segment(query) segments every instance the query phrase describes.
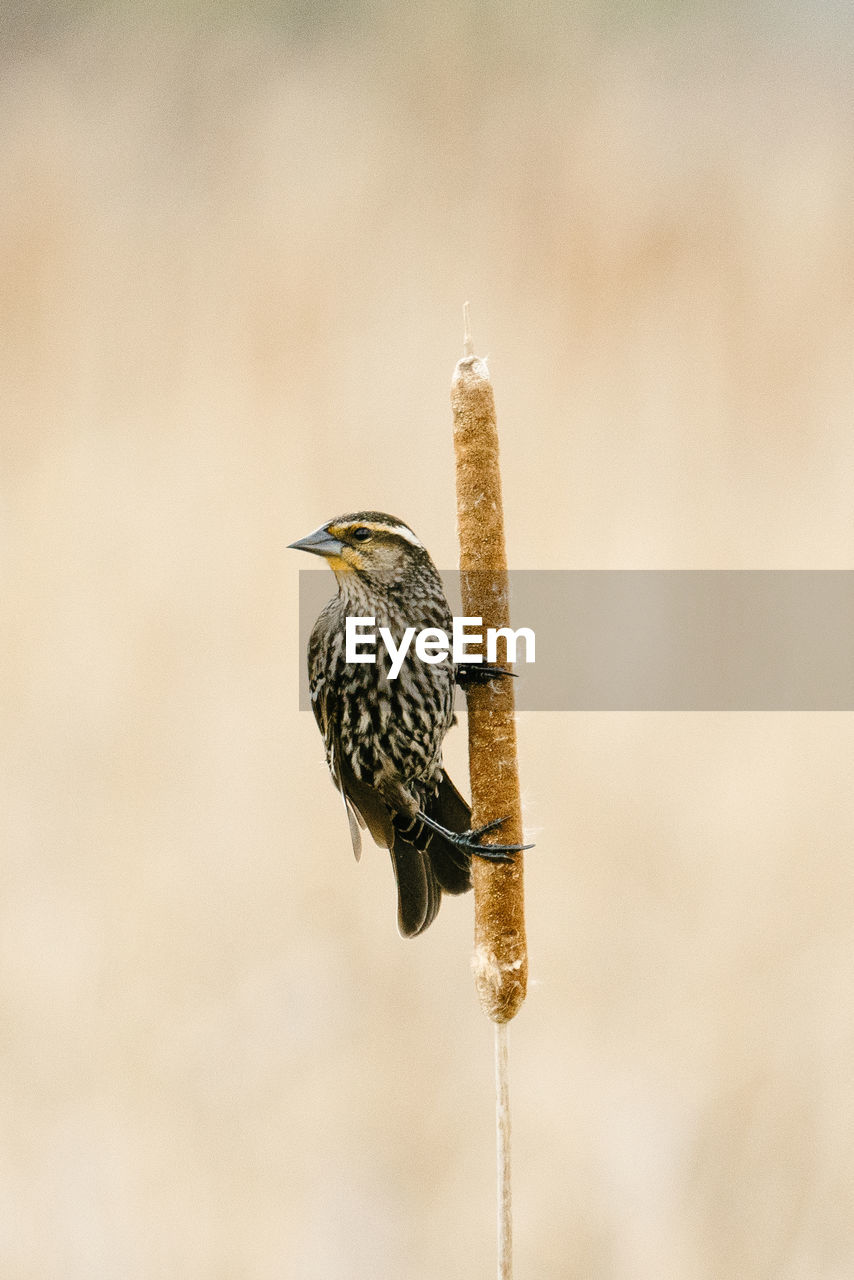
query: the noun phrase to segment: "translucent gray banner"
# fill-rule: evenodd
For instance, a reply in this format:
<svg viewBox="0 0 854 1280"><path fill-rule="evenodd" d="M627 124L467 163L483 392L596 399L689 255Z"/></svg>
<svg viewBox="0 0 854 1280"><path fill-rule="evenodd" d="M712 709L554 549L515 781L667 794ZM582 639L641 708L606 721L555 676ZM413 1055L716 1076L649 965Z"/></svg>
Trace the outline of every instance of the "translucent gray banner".
<svg viewBox="0 0 854 1280"><path fill-rule="evenodd" d="M854 571L515 571L510 574L512 628L530 628L536 636L535 663L524 662L525 643L520 643L515 688L518 709L529 711L850 710L854 709ZM313 622L336 588L330 572L300 571L301 709L310 707L304 657ZM452 614L462 616L459 572L442 573Z"/></svg>

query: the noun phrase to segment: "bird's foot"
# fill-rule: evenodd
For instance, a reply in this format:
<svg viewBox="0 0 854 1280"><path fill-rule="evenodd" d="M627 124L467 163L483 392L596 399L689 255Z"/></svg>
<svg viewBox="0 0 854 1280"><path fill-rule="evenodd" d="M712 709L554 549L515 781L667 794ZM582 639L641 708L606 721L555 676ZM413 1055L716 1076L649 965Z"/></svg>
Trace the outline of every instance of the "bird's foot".
<svg viewBox="0 0 854 1280"><path fill-rule="evenodd" d="M501 818L480 827L459 833L445 828L420 811L418 817L425 825L441 834L447 841L471 854L488 861L510 863L514 861L515 854L534 847L533 845L509 845L493 844L483 845L479 843L482 836L502 825L507 819Z"/></svg>
<svg viewBox="0 0 854 1280"><path fill-rule="evenodd" d="M472 686L487 684L494 679L505 677L517 678L517 673L496 665L468 663L457 664L456 673L456 682L465 689Z"/></svg>

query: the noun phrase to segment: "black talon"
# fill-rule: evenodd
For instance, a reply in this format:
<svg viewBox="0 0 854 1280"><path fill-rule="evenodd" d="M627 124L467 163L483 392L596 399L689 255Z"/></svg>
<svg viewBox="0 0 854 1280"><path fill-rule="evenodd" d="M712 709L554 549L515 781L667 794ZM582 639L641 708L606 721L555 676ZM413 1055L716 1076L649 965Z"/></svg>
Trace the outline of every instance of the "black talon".
<svg viewBox="0 0 854 1280"><path fill-rule="evenodd" d="M502 825L506 819L501 818L479 827L461 833L450 831L419 810L418 817L424 825L436 831L452 844L488 861L509 863L515 860L512 855L533 848L533 845L502 845L496 844L482 845L478 843L480 837Z"/></svg>
<svg viewBox="0 0 854 1280"><path fill-rule="evenodd" d="M516 853L532 846L476 846L471 848L471 854L489 862L502 863L506 864L514 862Z"/></svg>
<svg viewBox="0 0 854 1280"><path fill-rule="evenodd" d="M476 829L472 829L467 833L470 838L479 838L490 831L495 829L503 824L507 819L501 818L495 820Z"/></svg>
<svg viewBox="0 0 854 1280"><path fill-rule="evenodd" d="M518 673L496 665L468 663L457 664L456 673L456 682L464 689L471 686L486 684L494 679L506 676L516 678Z"/></svg>

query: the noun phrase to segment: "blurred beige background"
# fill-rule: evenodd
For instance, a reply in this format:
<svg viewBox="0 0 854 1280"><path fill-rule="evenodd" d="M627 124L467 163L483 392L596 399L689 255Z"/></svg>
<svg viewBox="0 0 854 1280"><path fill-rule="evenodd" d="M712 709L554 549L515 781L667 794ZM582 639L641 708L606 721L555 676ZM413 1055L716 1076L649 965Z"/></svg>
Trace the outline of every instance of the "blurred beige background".
<svg viewBox="0 0 854 1280"><path fill-rule="evenodd" d="M388 856L370 847L357 868L311 716L297 711L297 557L285 545L341 510L378 506L411 522L444 568L456 563L449 391L465 297L499 397L510 557L521 568L851 568L854 551L854 296L852 22L841 4L586 7L297 5L40 5L3 9L0 90L0 560L4 608L0 788L0 1274L4 1280L466 1278L494 1275L492 1032L478 1010L470 975L471 900L448 901L425 938L399 939ZM533 852L527 866L532 991L512 1030L517 1274L560 1280L841 1280L854 1274L853 723L848 715L528 714L519 723L523 785ZM450 771L465 780L464 733L448 739Z"/></svg>

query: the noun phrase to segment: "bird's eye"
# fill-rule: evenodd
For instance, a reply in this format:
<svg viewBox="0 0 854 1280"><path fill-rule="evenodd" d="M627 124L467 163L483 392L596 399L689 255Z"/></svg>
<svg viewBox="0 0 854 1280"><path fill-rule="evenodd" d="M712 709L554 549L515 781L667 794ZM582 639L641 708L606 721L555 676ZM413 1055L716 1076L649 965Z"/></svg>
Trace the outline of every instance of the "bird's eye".
<svg viewBox="0 0 854 1280"><path fill-rule="evenodd" d="M359 527L354 530L352 534L352 538L360 542L364 542L370 539L371 535L371 531L364 527Z"/></svg>

